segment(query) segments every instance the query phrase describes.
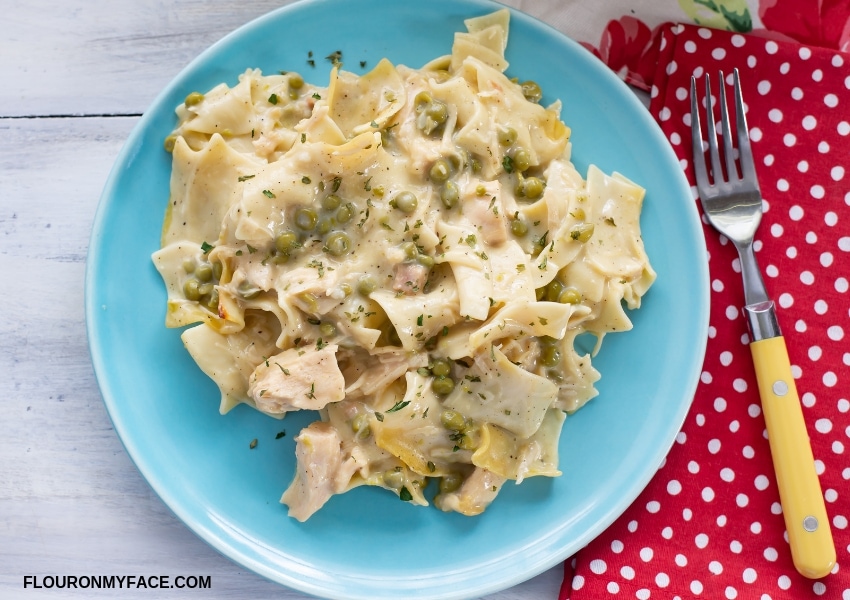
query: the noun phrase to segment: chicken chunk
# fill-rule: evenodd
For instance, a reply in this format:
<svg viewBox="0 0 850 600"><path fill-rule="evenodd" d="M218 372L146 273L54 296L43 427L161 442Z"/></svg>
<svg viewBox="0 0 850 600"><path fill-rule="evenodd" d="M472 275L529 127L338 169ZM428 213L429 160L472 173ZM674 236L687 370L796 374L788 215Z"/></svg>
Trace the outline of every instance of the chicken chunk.
<svg viewBox="0 0 850 600"><path fill-rule="evenodd" d="M464 215L477 227L484 241L493 246L498 246L507 240L507 221L501 195L501 185L498 181L484 182L477 180L471 180L464 190L462 198Z"/></svg>
<svg viewBox="0 0 850 600"><path fill-rule="evenodd" d="M320 349L312 347L286 350L262 362L254 371L249 380L248 394L255 402L258 409L268 414L277 415L300 409L318 410L330 403L342 400L345 395L345 382L336 359L337 344L330 344Z"/></svg>
<svg viewBox="0 0 850 600"><path fill-rule="evenodd" d="M315 422L302 430L296 438L296 453L297 465L295 478L279 500L289 507L289 516L304 522L327 502L333 495L346 491L353 476L361 466L355 456L345 453L342 448L342 440L340 434L329 422Z"/></svg>
<svg viewBox="0 0 850 600"><path fill-rule="evenodd" d="M445 512L454 511L469 516L474 516L482 513L496 497L506 479L486 469L477 467L466 479L458 491L438 495L435 499L436 506Z"/></svg>

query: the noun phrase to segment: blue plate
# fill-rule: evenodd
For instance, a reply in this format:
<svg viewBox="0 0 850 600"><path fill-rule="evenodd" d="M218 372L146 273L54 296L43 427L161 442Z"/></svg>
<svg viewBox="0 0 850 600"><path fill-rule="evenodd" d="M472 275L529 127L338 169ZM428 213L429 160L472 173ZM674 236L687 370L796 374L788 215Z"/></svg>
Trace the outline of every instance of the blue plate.
<svg viewBox="0 0 850 600"><path fill-rule="evenodd" d="M149 257L157 249L169 189L170 155L163 151L163 139L175 125L174 109L190 91L205 91L223 81L233 85L245 68L258 67L266 73L297 69L312 83L325 85L331 64L323 57L341 49L347 69L363 73L383 58L416 67L450 51L454 32L464 30L463 20L502 7L486 0L434 0L414 3L379 0L313 0L287 6L244 26L203 53L163 91L129 137L106 184L93 229L86 278L86 312L92 360L108 412L129 455L163 501L199 536L241 565L279 583L318 596L350 599L475 597L515 585L551 567L586 545L626 509L658 469L687 413L702 365L708 322L708 278L703 237L693 198L672 150L644 107L604 65L562 34L520 12L512 11L507 74L540 82L546 103L563 100L563 119L572 127L573 159L582 172L593 162L607 172L617 170L648 188L642 222L646 248L659 275L628 333L608 336L595 363L602 374L599 396L566 422L560 447L562 478L533 478L518 486L507 486L486 513L476 519L413 506L382 490L364 487L334 498L305 524L289 518L278 500L294 474L294 437L315 415L294 415L280 422L242 406L220 417L218 390L192 362L175 331L164 328L165 289ZM307 65L310 51L316 66Z"/></svg>

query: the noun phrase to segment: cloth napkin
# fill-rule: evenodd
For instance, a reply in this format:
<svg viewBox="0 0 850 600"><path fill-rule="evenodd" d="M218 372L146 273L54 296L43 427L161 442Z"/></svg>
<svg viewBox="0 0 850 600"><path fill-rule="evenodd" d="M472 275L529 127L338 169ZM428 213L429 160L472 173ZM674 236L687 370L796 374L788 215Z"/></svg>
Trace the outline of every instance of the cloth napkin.
<svg viewBox="0 0 850 600"><path fill-rule="evenodd" d="M705 73L711 74L716 98L719 69L730 79L733 68L739 69L765 211L755 246L770 295L776 300L779 322L785 336L835 540L838 564L828 576L815 582L799 575L792 564L748 342L739 262L733 245L705 224L711 282L711 311L707 353L692 408L667 458L643 493L611 527L565 564L565 577L559 600L640 599L850 599L850 292L850 54L689 25L667 24L659 29L655 45L646 55L657 66L652 78L650 110L675 150L692 184L689 88L692 74L698 77L702 97Z"/></svg>

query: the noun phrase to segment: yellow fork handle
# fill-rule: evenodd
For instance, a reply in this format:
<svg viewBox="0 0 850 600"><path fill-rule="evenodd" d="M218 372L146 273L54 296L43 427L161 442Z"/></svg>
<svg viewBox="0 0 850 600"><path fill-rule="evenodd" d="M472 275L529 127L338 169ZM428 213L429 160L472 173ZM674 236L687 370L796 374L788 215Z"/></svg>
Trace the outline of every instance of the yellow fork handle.
<svg viewBox="0 0 850 600"><path fill-rule="evenodd" d="M836 552L828 518L800 402L791 370L784 338L779 336L752 342L750 347L754 363L777 483L794 565L801 574L812 579L824 577L830 573L836 563Z"/></svg>

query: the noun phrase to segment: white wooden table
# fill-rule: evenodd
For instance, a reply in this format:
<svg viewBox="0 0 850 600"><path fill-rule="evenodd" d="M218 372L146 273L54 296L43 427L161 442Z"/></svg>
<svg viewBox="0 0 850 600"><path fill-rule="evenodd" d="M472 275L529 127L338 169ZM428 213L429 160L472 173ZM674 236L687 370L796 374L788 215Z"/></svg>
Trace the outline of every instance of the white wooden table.
<svg viewBox="0 0 850 600"><path fill-rule="evenodd" d="M0 598L172 597L301 599L306 597L265 580L220 555L177 520L143 480L120 444L102 403L89 359L83 308L83 281L90 230L102 187L122 144L154 96L197 54L231 30L287 2L279 0L130 0L61 2L2 0L0 4L0 197L0 269L4 307L0 329ZM25 575L70 575L74 574L211 575L212 590L173 590L171 596L150 590L110 592L23 589ZM587 2L507 1L568 32L562 24L594 18ZM489 596L489 600L556 599L563 571L557 566L523 585Z"/></svg>

